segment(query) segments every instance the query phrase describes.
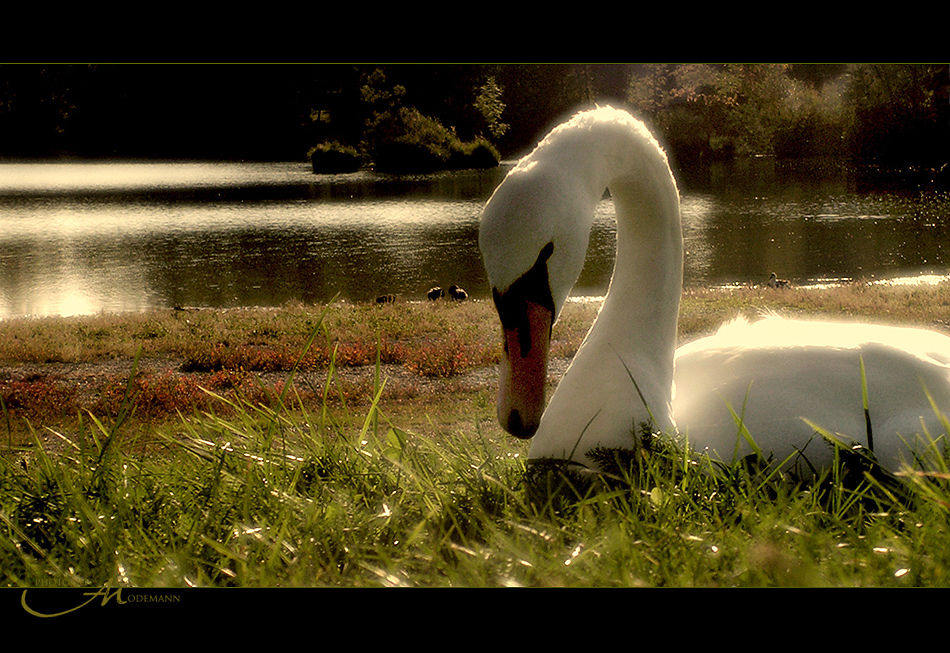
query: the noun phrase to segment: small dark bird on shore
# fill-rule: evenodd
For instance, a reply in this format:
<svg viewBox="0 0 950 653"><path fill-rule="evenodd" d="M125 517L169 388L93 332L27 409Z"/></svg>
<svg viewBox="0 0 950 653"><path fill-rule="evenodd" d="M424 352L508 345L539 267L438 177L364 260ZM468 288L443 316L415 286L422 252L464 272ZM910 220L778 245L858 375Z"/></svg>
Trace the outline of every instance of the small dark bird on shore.
<svg viewBox="0 0 950 653"><path fill-rule="evenodd" d="M769 280L767 284L768 287L777 288L786 288L790 287L790 282L785 279L778 279L776 273L772 272Z"/></svg>
<svg viewBox="0 0 950 653"><path fill-rule="evenodd" d="M444 296L444 290L440 287L434 287L428 291L427 296L429 300L437 300Z"/></svg>
<svg viewBox="0 0 950 653"><path fill-rule="evenodd" d="M457 300L463 300L468 298L468 294L465 290L454 284L449 288L448 292L451 298Z"/></svg>

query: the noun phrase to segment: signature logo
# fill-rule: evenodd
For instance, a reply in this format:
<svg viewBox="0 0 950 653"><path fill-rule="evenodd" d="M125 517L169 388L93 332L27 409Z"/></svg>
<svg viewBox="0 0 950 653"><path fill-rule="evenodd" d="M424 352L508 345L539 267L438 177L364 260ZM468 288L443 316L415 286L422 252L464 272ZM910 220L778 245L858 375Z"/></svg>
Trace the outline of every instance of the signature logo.
<svg viewBox="0 0 950 653"><path fill-rule="evenodd" d="M101 588L81 593L83 597L89 597L76 605L57 612L46 612L31 604L28 600L28 590L23 590L20 602L22 607L28 614L38 617L47 618L58 617L75 612L93 603L99 598L101 607L105 607L113 600L117 606L129 603L179 603L180 597L176 595L153 595L134 593L123 598L122 588L113 589L107 588Z"/></svg>

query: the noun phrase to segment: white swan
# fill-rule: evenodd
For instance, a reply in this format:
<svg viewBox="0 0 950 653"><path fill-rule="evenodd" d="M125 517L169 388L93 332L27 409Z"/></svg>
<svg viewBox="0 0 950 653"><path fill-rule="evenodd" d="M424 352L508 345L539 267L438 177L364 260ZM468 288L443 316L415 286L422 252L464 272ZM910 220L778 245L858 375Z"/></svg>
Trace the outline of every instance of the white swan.
<svg viewBox="0 0 950 653"><path fill-rule="evenodd" d="M867 446L863 399L861 360L867 381L874 451L881 463L893 470L910 459L918 434L935 439L945 432L923 387L943 414L950 416L950 338L925 330L855 324L835 324L770 318L752 324L741 320L724 326L717 335L676 348L683 251L677 186L665 155L646 127L625 112L608 107L580 113L556 128L506 176L485 207L480 223L480 246L503 329L504 353L499 376L498 417L504 428L518 437L533 437L528 458L556 458L591 465L587 452L597 447L630 448L642 422L686 438L691 447L726 461L753 451L734 420L736 414L763 452L781 461L802 452L816 469L830 463L832 452L806 420ZM582 268L595 207L608 187L618 216L615 270L601 312L545 409L545 385L550 330Z"/></svg>

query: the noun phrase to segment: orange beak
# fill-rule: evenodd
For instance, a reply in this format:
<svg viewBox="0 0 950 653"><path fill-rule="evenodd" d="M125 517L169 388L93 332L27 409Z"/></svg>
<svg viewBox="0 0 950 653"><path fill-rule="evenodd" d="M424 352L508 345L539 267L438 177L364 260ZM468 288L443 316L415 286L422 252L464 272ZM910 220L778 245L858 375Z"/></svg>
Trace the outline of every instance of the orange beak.
<svg viewBox="0 0 950 653"><path fill-rule="evenodd" d="M505 430L515 436L524 439L532 437L538 428L545 405L545 389L548 356L553 315L550 309L529 301L527 305L527 323L517 328L504 328L504 351L501 363L497 409L498 419Z"/></svg>

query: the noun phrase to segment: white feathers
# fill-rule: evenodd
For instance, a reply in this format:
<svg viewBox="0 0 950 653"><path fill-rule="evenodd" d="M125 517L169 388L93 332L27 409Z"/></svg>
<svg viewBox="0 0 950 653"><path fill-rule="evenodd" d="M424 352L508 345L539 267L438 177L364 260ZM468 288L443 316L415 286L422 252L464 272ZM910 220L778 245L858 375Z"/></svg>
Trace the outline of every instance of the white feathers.
<svg viewBox="0 0 950 653"><path fill-rule="evenodd" d="M608 186L615 204L618 223L618 250L614 274L601 313L546 408L531 447L529 456L563 458L591 464L585 453L596 447L631 447L640 423L647 422L672 434L677 429L693 447L725 460L752 451L737 417L761 449L779 461L804 456L815 469L830 462L831 452L808 421L867 445L862 392L862 361L866 376L876 455L895 471L921 442L944 433L938 411L950 416L950 338L930 331L873 325L786 320L771 315L754 322L741 318L722 326L717 334L675 349L677 313L682 281L682 243L677 187L663 152L643 124L620 110L604 108L579 114L552 131L509 175L486 206L481 225L480 244L491 284L501 293L531 268L545 244L554 243L547 267L551 294L559 311L581 269L595 205Z"/></svg>

